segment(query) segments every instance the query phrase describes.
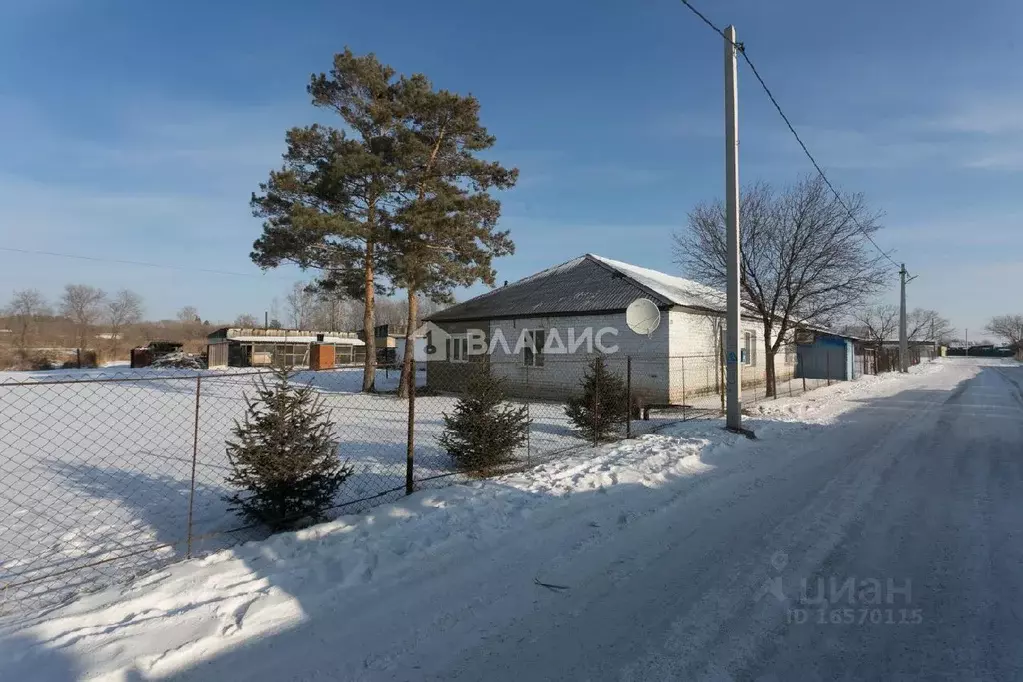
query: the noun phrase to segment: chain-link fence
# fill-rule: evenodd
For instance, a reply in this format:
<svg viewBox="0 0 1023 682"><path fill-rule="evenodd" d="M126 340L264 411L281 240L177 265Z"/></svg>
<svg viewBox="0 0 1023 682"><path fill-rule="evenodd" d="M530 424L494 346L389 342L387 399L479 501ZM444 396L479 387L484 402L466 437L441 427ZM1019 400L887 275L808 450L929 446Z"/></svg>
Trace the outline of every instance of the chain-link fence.
<svg viewBox="0 0 1023 682"><path fill-rule="evenodd" d="M228 510L225 496L235 492L225 480L231 471L225 447L235 424L246 416L246 400L265 371L151 370L41 373L0 380L0 614L56 603L88 590L140 574L170 562L265 537L267 531L244 522ZM719 415L724 406L724 369L718 357L532 356L514 361L425 362L415 369L415 390L398 397L398 369L378 369L376 393L361 393L362 368L294 372L293 382L311 385L329 412L341 455L353 468L333 503L334 514L353 513L420 489L541 463L564 453L608 441L650 433L680 421ZM473 396L472 376L482 370L500 382L503 406L521 411L527 425L520 440L498 432L484 433L484 441L508 447L500 466L477 472L454 459L444 435L461 399ZM792 396L832 382L831 378L791 378L792 367L777 376L778 397ZM743 387L743 401L749 405L768 398L762 375L751 371Z"/></svg>

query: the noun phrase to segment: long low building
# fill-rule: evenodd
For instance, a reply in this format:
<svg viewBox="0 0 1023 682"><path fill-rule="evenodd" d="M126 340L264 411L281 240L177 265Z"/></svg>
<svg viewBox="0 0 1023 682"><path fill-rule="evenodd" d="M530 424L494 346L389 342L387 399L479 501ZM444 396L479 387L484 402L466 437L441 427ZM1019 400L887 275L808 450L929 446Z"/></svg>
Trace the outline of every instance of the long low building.
<svg viewBox="0 0 1023 682"><path fill-rule="evenodd" d="M365 344L355 333L283 329L243 328L222 328L208 334L208 367L256 367L282 364L286 366L301 367L309 366L311 343L334 346L335 366L363 362L365 358Z"/></svg>
<svg viewBox="0 0 1023 682"><path fill-rule="evenodd" d="M725 294L697 282L591 254L584 255L430 315L426 320L431 324L429 346L436 350L427 366L427 388L440 392L462 392L472 374L467 363L487 363L492 373L503 380L506 392L512 396L558 400L578 395L592 357L602 354L612 372L622 376L631 364L631 392L640 404L682 405L688 397L718 392L721 388ZM749 309L743 313L739 358L743 386L756 386L766 382L767 356L762 323ZM640 298L655 309L653 327L645 334L629 326L627 310ZM795 369L794 345L774 356L776 380L789 380ZM480 340L485 353L469 353L469 339Z"/></svg>

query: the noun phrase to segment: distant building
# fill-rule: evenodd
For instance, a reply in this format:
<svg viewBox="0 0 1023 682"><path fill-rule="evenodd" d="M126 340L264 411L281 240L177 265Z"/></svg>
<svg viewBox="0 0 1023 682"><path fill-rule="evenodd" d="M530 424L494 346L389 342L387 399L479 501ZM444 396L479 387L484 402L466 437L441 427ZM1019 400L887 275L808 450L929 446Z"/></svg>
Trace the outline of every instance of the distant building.
<svg viewBox="0 0 1023 682"><path fill-rule="evenodd" d="M365 358L365 343L354 333L283 329L243 328L221 328L207 335L208 364L209 368L222 367L263 367L278 364L296 367L305 367L309 365L311 343L317 343L334 346L335 365L343 365L363 362Z"/></svg>
<svg viewBox="0 0 1023 682"><path fill-rule="evenodd" d="M393 365L401 362L404 356L405 342L405 325L382 324L374 327L374 339L378 365ZM417 361L425 360L426 335L427 325L423 324L413 333L414 347L414 353ZM365 330L358 331L360 339L366 340Z"/></svg>
<svg viewBox="0 0 1023 682"><path fill-rule="evenodd" d="M183 343L172 341L151 341L147 346L134 348L130 350L130 368L141 368L150 366L153 362L167 355L181 352L183 348Z"/></svg>

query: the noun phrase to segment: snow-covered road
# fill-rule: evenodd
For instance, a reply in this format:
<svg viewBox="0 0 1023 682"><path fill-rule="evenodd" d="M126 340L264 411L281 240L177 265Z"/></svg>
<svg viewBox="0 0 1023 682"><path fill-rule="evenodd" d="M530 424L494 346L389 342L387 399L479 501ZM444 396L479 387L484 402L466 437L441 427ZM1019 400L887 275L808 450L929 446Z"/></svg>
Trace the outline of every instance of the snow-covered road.
<svg viewBox="0 0 1023 682"><path fill-rule="evenodd" d="M913 375L875 377L760 406L755 442L722 432L711 422L694 423L504 478L415 495L398 504L156 572L130 585L102 592L0 633L0 679L53 680L81 678L207 680L610 680L1019 679L1023 674L1023 504L1023 367L1011 362L959 360L922 367Z"/></svg>

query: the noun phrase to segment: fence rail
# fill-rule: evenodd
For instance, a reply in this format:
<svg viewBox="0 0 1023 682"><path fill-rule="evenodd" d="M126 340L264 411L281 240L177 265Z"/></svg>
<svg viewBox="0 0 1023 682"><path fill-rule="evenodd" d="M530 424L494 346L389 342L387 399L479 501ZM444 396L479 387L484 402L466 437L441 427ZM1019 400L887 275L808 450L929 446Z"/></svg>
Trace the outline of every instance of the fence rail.
<svg viewBox="0 0 1023 682"><path fill-rule="evenodd" d="M224 445L236 420L242 420L253 385L266 371L152 370L39 373L0 380L0 616L60 602L81 592L147 572L181 558L202 555L266 536L266 531L238 519L228 511L224 496L233 491L225 480L231 470ZM407 398L397 396L399 370L377 370L377 393L361 393L362 368L294 372L294 381L312 385L330 412L341 455L354 469L334 501L334 513L355 513L414 491L465 480L472 472L459 471L438 442L445 430L445 415L450 415L479 363L426 363L415 371L416 387ZM526 407L529 423L526 438L508 468L532 466L601 441L638 436L684 420L719 416L724 402L721 360L713 356L606 357L604 382L621 381L627 401L607 438L584 437L565 411L567 400L579 397L593 358L548 356L531 362L486 362L487 370L503 381L509 403ZM793 396L829 383L831 379L795 379L779 375L777 397ZM757 375L743 388L743 402L750 406L769 397ZM599 384L597 390L610 390L611 383Z"/></svg>

